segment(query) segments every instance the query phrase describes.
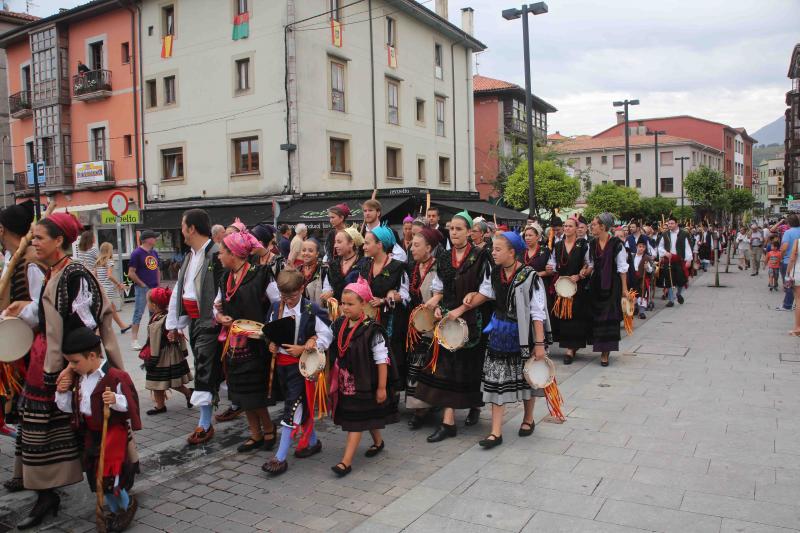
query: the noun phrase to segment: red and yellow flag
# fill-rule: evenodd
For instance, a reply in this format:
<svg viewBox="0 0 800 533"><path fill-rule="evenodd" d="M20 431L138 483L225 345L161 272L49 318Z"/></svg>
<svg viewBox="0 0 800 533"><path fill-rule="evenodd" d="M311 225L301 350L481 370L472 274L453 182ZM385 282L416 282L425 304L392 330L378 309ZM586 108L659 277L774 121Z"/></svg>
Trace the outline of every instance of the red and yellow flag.
<svg viewBox="0 0 800 533"><path fill-rule="evenodd" d="M173 41L174 35L165 35L162 39L162 43L161 58L168 58L172 56L173 50Z"/></svg>
<svg viewBox="0 0 800 533"><path fill-rule="evenodd" d="M395 47L389 46L388 47L388 66L392 68L397 68L397 56Z"/></svg>
<svg viewBox="0 0 800 533"><path fill-rule="evenodd" d="M337 47L342 47L343 43L343 27L342 23L336 20L331 19L331 30L332 44Z"/></svg>

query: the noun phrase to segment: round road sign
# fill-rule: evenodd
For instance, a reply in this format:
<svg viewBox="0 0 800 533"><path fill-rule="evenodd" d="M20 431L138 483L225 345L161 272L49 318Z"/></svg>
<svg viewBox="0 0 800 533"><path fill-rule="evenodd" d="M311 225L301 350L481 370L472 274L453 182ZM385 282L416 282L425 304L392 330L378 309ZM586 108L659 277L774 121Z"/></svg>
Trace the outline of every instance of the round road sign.
<svg viewBox="0 0 800 533"><path fill-rule="evenodd" d="M119 191L115 191L115 192L111 194L108 200L108 207L112 214L119 217L123 216L128 210L128 200L127 196L123 193Z"/></svg>

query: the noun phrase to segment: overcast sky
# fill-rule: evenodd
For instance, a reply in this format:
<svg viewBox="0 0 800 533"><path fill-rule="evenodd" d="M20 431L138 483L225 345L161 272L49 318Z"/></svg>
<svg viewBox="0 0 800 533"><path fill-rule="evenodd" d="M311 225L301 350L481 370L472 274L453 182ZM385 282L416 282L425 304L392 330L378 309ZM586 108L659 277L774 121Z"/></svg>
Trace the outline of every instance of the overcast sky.
<svg viewBox="0 0 800 533"><path fill-rule="evenodd" d="M638 98L642 105L631 109L631 118L688 114L719 121L753 131L783 115L785 93L790 87L786 74L792 48L800 39L800 0L761 0L757 2L738 0L549 0L549 13L532 18L533 91L560 110L549 117L549 130L569 134L594 134L614 123L613 99ZM450 20L460 26L462 6L475 8L476 35L489 49L478 57L480 74L523 84L521 21L502 20L501 9L516 6L509 0L450 0ZM31 13L42 16L54 13L60 7L74 7L84 0L36 0ZM25 0L9 0L11 10L24 11ZM431 10L435 0L421 0Z"/></svg>

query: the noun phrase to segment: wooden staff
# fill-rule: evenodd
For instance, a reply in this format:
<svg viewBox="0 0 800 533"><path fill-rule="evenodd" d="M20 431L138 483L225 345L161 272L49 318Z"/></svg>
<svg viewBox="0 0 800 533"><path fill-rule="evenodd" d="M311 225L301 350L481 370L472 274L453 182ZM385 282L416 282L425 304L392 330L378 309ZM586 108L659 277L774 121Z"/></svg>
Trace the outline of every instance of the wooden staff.
<svg viewBox="0 0 800 533"><path fill-rule="evenodd" d="M268 397L271 399L273 396L273 382L275 370L276 362L278 355L277 351L271 354L272 355L271 359L268 386ZM278 312L278 316L276 320L281 320L284 309L284 304L283 300L280 301Z"/></svg>
<svg viewBox="0 0 800 533"><path fill-rule="evenodd" d="M96 511L95 515L97 532L103 533L107 533L107 526L103 510L104 500L103 479L105 456L105 448L110 410L109 405L104 402L103 411L103 421L99 457L96 475ZM106 387L104 392L111 392L110 387Z"/></svg>
<svg viewBox="0 0 800 533"><path fill-rule="evenodd" d="M431 203L431 195L429 191L426 195L426 214L429 209L430 209Z"/></svg>
<svg viewBox="0 0 800 533"><path fill-rule="evenodd" d="M20 241L18 248L9 261L5 272L0 280L0 295L5 295L17 264L25 254L28 247L33 237L33 233L37 220L33 221L28 232ZM44 218L51 214L57 205L54 201L49 203L48 207L42 217Z"/></svg>

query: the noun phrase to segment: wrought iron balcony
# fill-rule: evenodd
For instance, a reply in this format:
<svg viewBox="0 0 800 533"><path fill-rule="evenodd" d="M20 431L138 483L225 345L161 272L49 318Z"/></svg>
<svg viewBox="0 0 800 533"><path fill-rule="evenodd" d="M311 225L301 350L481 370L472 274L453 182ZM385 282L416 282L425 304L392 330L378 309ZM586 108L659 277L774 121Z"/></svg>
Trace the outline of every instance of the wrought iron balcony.
<svg viewBox="0 0 800 533"><path fill-rule="evenodd" d="M31 102L31 91L21 91L10 96L9 97L9 112L12 118L23 118L32 115Z"/></svg>
<svg viewBox="0 0 800 533"><path fill-rule="evenodd" d="M76 187L87 188L101 188L115 184L114 161L110 160L99 160L79 163L74 164L74 175Z"/></svg>
<svg viewBox="0 0 800 533"><path fill-rule="evenodd" d="M45 169L46 183L40 186L40 191L61 191L72 188L72 177L69 169L64 169L58 166L47 166ZM27 172L16 172L14 175L14 189L17 194L23 196L33 194L34 189L33 185L28 184Z"/></svg>
<svg viewBox="0 0 800 533"><path fill-rule="evenodd" d="M110 97L112 89L111 80L111 70L95 70L77 74L73 78L73 95L76 100L85 101L104 99Z"/></svg>

